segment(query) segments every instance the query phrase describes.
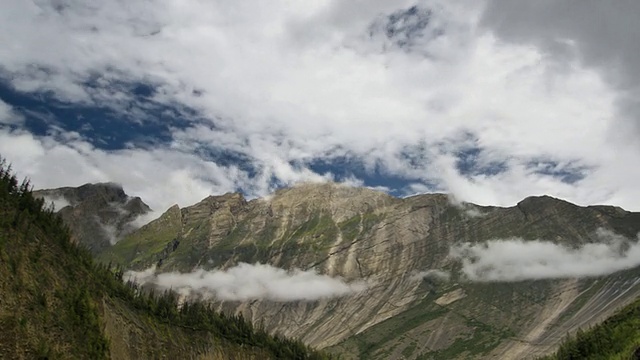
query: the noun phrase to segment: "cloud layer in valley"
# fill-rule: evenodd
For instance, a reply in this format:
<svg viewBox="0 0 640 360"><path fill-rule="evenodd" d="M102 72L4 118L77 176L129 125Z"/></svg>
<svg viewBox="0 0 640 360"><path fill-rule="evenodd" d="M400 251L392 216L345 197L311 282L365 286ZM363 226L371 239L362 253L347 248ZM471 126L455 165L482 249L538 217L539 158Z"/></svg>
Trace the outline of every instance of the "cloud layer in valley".
<svg viewBox="0 0 640 360"><path fill-rule="evenodd" d="M521 239L492 240L485 243L474 244L468 243L458 245L451 248L450 256L461 261L463 274L471 281L516 281L542 279L585 277L593 277L610 274L617 271L633 268L640 265L640 233L636 241L632 241L622 236L600 228L596 233L596 242L583 244L577 247L571 247L542 240L528 241Z"/></svg>
<svg viewBox="0 0 640 360"><path fill-rule="evenodd" d="M640 161L638 94L640 67L633 35L640 28L628 17L640 8L638 1L623 1L620 6L605 3L562 0L538 5L500 1L370 1L364 8L359 1L324 0L294 4L289 1L249 2L136 0L107 2L7 0L0 15L0 38L6 39L0 53L0 151L22 175L29 176L38 187L74 186L88 182L109 181L121 183L129 194L140 196L155 210L162 211L175 203L186 206L210 195L240 190L250 197L265 195L278 187L304 181L343 180L383 187L398 195L437 191L451 191L459 200L487 205L512 205L528 195L547 194L581 204L608 203L639 211L640 168L628 165ZM561 16L564 11L582 16Z"/></svg>
<svg viewBox="0 0 640 360"><path fill-rule="evenodd" d="M152 285L161 289L172 289L186 296L194 296L227 301L243 301L261 299L283 302L296 301L311 301L329 298L341 297L363 291L367 286L362 282L348 282L342 279L319 274L313 271L304 271L297 269L289 271L266 264L253 264L241 263L236 266L225 270L214 270L208 271L201 269L188 273L165 273L155 274L155 269L151 268L140 272L130 271L125 274L125 279L131 279L142 285Z"/></svg>

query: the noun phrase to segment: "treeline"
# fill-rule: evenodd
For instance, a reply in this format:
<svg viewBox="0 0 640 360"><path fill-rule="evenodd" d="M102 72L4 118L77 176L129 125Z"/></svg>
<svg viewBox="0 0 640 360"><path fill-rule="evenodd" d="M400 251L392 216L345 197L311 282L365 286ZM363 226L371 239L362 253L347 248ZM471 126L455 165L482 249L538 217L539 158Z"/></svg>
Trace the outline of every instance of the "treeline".
<svg viewBox="0 0 640 360"><path fill-rule="evenodd" d="M0 157L0 276L4 277L0 283L1 303L3 316L0 320L0 358L57 358L72 354L73 356L99 359L108 357L109 343L101 330L99 313L95 300L101 286L92 279L93 263L91 255L85 250L72 243L69 230L54 212L53 206L47 206L44 200L33 196L29 180L19 182L4 158ZM55 286L69 283L73 286Z"/></svg>
<svg viewBox="0 0 640 360"><path fill-rule="evenodd" d="M640 359L640 299L624 308L603 322L585 331L579 330L575 335L565 339L554 354L542 359L546 360L603 359L610 359L631 360Z"/></svg>
<svg viewBox="0 0 640 360"><path fill-rule="evenodd" d="M190 330L205 331L218 337L239 345L266 349L277 359L331 359L330 355L317 352L300 341L267 333L261 326L254 327L251 322L246 321L242 315L227 314L214 310L210 304L199 301L192 301L179 304L178 297L173 291L165 291L158 295L153 290L143 291L132 281L127 281L125 291L121 291L117 295L137 309L152 315L161 321L175 326L179 326ZM122 271L118 270L115 279L122 280Z"/></svg>
<svg viewBox="0 0 640 360"><path fill-rule="evenodd" d="M329 355L314 350L300 341L271 335L260 327L255 327L241 316L229 315L216 311L208 304L200 302L187 302L179 304L177 295L169 291L159 294L141 289L133 282L123 282L123 270L94 262L88 250L72 242L70 231L55 213L52 205L47 205L43 199L34 198L29 180L19 182L6 161L0 156L0 266L6 262L16 293L23 284L25 262L35 263L28 269L38 269L45 265L37 263L47 247L61 249L61 255L56 260L60 266L59 270L67 273L69 279L77 279L71 287L50 295L45 291L31 290L38 303L42 303L43 311L54 311L60 313L63 308L68 315L63 318L52 320L41 326L63 329L71 329L84 339L84 349L70 349L77 354L83 354L95 359L109 357L109 341L104 335L100 327L100 313L97 305L103 298L120 299L132 309L157 322L183 328L190 331L205 332L219 339L224 343L236 344L243 348L259 348L278 359L330 359ZM38 345L37 355L45 358L53 352L48 345ZM31 287L43 286L37 283ZM3 340L0 336L0 347Z"/></svg>

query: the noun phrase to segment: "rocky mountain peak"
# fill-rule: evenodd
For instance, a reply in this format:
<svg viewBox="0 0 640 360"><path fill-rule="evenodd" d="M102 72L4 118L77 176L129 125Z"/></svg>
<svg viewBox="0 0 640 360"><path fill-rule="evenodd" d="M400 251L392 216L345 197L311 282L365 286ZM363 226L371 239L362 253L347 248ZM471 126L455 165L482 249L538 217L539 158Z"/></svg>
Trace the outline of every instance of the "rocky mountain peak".
<svg viewBox="0 0 640 360"><path fill-rule="evenodd" d="M114 244L136 228L133 222L138 216L148 213L151 209L138 197L131 197L127 195L121 185L114 183L98 183L96 184L85 184L79 187L67 187L34 191L34 196L44 198L46 202L52 202L64 221L72 230L75 240L82 243L95 254Z"/></svg>
<svg viewBox="0 0 640 360"><path fill-rule="evenodd" d="M564 200L546 195L541 195L539 196L529 196L518 202L517 206L526 207L540 206L544 206L556 204L572 204Z"/></svg>
<svg viewBox="0 0 640 360"><path fill-rule="evenodd" d="M38 190L34 192L36 196L40 196L53 201L63 199L68 202L68 205L75 206L82 202L121 202L127 200L128 198L121 185L109 182L107 183L99 183L93 184L89 183L76 187L65 187L53 189ZM60 211L61 207L56 209Z"/></svg>

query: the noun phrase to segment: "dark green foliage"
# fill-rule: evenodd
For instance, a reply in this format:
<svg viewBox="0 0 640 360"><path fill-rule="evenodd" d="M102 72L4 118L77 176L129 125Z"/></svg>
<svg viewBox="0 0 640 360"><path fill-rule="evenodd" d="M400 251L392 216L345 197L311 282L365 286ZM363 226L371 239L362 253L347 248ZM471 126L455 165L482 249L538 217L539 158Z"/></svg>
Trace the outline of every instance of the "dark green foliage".
<svg viewBox="0 0 640 360"><path fill-rule="evenodd" d="M208 304L201 302L186 302L179 307L177 295L169 290L158 296L152 292L143 292L134 282L127 282L125 291L120 292L120 296L135 308L153 316L158 320L172 325L199 331L205 331L234 343L266 349L277 359L329 359L329 356L315 351L299 341L277 336L272 336L260 327L256 328L240 315L228 315L216 311ZM116 271L117 276L122 276L121 271Z"/></svg>
<svg viewBox="0 0 640 360"><path fill-rule="evenodd" d="M96 359L107 358L109 344L102 332L96 292L98 288L93 283L91 275L93 265L91 255L85 250L72 243L68 229L50 207L45 207L44 200L32 196L30 183L26 180L19 185L9 166L0 157L0 273L5 275L0 285L4 300L13 303L10 309L1 309L0 331L3 335L0 342L16 343L15 353L0 353L0 357L22 357L29 354L35 354L41 358L60 358L67 350L72 349L73 356ZM57 281L73 283L74 285L54 292L51 285ZM51 267L57 265L61 271L54 275ZM62 252L68 256L54 256Z"/></svg>
<svg viewBox="0 0 640 360"><path fill-rule="evenodd" d="M123 269L94 262L89 251L71 242L69 230L50 207L45 207L43 200L34 198L28 180L19 184L6 162L0 156L0 275L4 275L0 290L13 289L11 295L21 307L12 314L0 302L0 343L17 344L6 354L0 345L0 358L23 357L27 354L41 358L71 357L96 359L109 358L109 340L104 336L101 306L104 299L120 299L136 312L156 322L193 331L204 332L226 343L262 349L276 359L326 359L330 356L315 351L299 341L270 335L263 328L256 328L241 316L226 315L201 302L190 302L179 305L177 295L169 291L159 295L149 291L144 291L132 282L123 283ZM52 283L65 281L65 288L53 287Z"/></svg>

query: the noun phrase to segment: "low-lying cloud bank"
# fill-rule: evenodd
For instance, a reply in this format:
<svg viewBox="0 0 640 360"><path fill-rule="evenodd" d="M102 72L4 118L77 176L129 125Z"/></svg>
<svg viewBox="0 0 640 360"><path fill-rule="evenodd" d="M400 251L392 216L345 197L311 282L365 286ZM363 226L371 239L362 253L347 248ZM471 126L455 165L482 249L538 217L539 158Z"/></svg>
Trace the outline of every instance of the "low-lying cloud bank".
<svg viewBox="0 0 640 360"><path fill-rule="evenodd" d="M547 241L538 240L534 241L527 241L517 238L502 240L494 240L479 244L464 243L451 248L450 256L462 262L462 271L467 278L473 281L518 281L525 280L600 276L635 267L640 265L640 241L633 241L607 230L599 229L596 233L597 242L583 245L577 248L573 248Z"/></svg>
<svg viewBox="0 0 640 360"><path fill-rule="evenodd" d="M142 285L150 284L162 289L172 289L186 296L198 296L228 301L243 301L261 299L284 302L295 301L312 301L327 298L341 297L366 290L365 282L347 282L341 278L318 274L314 271L305 271L297 269L289 271L266 264L253 264L241 263L236 266L225 270L216 270L208 271L201 269L196 270L190 273L167 273L155 274L155 268L151 268L141 272L130 271L125 275L125 279L131 279Z"/></svg>

